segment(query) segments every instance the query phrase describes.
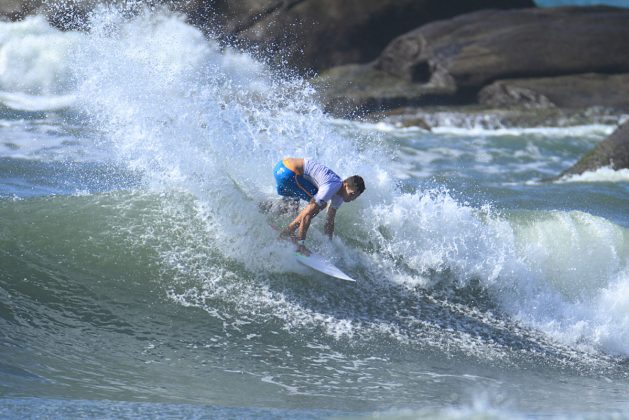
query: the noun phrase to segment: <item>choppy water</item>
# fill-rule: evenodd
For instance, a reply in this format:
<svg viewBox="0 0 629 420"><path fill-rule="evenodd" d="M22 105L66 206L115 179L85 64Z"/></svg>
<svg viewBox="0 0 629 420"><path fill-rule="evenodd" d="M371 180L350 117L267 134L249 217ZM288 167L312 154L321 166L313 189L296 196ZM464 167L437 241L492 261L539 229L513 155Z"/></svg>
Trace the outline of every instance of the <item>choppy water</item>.
<svg viewBox="0 0 629 420"><path fill-rule="evenodd" d="M624 116L595 112L578 122L568 119L544 126L525 127L505 124L495 115L437 110L423 115L434 128L433 132L397 127L394 121L375 123L334 120L321 112L306 81L273 70L250 56L219 46L176 17L158 12L141 12L133 17L102 9L92 16L90 33L58 32L38 16L0 27L0 417L314 417L369 415L392 417L495 417L621 415L629 414L629 173L604 170L556 182L541 182L559 173L611 132ZM300 268L268 224L288 221L261 213L257 204L274 196L273 166L280 157L289 156L315 156L345 176L360 172L368 182L365 195L339 210L335 241L325 241L320 220L315 220L309 243L358 280L356 285L342 284Z"/></svg>

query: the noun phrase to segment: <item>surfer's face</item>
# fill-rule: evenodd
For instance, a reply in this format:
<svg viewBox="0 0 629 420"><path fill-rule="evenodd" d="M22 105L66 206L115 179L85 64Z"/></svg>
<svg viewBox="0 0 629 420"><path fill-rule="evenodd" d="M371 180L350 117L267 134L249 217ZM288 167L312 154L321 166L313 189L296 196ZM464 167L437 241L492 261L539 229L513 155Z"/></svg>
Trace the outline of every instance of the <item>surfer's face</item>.
<svg viewBox="0 0 629 420"><path fill-rule="evenodd" d="M351 185L348 181L344 181L343 184L342 194L341 194L344 201L345 202L350 202L357 198L360 194L355 186Z"/></svg>

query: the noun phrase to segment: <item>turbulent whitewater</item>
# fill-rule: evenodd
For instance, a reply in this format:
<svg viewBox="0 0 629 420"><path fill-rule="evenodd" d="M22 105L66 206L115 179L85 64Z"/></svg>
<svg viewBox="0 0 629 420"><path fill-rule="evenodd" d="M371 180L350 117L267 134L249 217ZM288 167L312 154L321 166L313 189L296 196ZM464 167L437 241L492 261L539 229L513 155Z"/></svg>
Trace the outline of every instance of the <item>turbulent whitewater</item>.
<svg viewBox="0 0 629 420"><path fill-rule="evenodd" d="M85 413L89 416L226 416L315 417L372 413L387 416L494 416L626 414L629 407L629 226L627 173L605 170L551 183L542 181L559 173L611 132L624 115L592 116L591 121L532 127L505 126L489 114L480 117L440 110L428 114L433 132L399 127L392 122L359 122L333 119L322 111L308 82L246 53L210 40L175 14L135 7L128 11L98 8L90 17L89 32L59 32L38 15L0 26L0 414L8 417ZM308 238L311 246L359 281L342 285L299 266L268 223L288 223L287 217L262 213L259 204L274 199L273 165L284 156L313 156L346 176L358 173L366 179L366 194L339 209L335 240L328 242L317 219Z"/></svg>

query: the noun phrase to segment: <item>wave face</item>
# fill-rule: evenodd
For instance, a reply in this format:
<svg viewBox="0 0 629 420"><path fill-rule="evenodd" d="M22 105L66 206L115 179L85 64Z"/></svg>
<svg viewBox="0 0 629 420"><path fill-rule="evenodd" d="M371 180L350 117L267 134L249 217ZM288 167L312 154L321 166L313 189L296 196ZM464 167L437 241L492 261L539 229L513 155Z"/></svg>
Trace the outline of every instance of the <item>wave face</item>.
<svg viewBox="0 0 629 420"><path fill-rule="evenodd" d="M307 82L205 37L178 16L133 6L128 10L98 8L91 16L88 32L58 32L37 16L18 23L0 23L0 63L11 69L0 73L3 133L18 133L3 145L0 209L0 322L2 331L0 388L7 396L199 403L238 407L325 408L354 411L381 410L392 406L439 406L478 401L477 389L514 399L523 406L563 404L578 412L605 406L607 392L623 393L627 388L629 341L629 233L621 210L609 216L582 211L586 199L572 207L557 205L558 188L580 188L581 181L545 186L528 186L531 170L541 174L581 152L557 146L552 134L513 129L504 134L466 133L444 126L428 134L333 120L322 112ZM323 237L321 220L315 220L308 239L312 247L359 280L356 285L339 284L295 264L290 246L278 242L271 224L288 223L287 216L262 213L259 204L275 198L272 167L283 156L313 156L346 176L360 173L368 182L364 196L340 209L333 242ZM597 126L585 135L568 127L561 135L578 137L585 148L609 129ZM517 164L524 169L498 185L491 178ZM470 202L480 186L496 195ZM548 395L548 388L567 381L574 385ZM588 391L591 398L574 403L573 393ZM623 195L623 180L613 180L614 194ZM527 206L526 202L552 202L551 208ZM453 189L444 178L462 181ZM536 146L536 135L549 147Z"/></svg>

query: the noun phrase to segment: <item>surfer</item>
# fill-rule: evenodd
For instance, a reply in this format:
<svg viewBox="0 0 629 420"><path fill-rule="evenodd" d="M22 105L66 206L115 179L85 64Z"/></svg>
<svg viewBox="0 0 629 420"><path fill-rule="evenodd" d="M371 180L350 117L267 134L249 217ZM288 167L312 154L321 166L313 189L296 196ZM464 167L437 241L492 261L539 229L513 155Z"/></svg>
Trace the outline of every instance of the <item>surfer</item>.
<svg viewBox="0 0 629 420"><path fill-rule="evenodd" d="M342 181L339 176L326 166L310 158L286 158L275 165L274 172L277 185L277 191L279 195L293 199L298 204L299 199L307 201L307 205L287 227L282 230L280 237L289 239L298 245L298 252L309 253L303 244L312 218L327 206L327 216L324 231L331 239L334 231L334 221L337 209L345 202L350 202L357 198L365 189L364 179L356 174Z"/></svg>

